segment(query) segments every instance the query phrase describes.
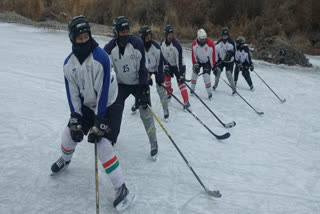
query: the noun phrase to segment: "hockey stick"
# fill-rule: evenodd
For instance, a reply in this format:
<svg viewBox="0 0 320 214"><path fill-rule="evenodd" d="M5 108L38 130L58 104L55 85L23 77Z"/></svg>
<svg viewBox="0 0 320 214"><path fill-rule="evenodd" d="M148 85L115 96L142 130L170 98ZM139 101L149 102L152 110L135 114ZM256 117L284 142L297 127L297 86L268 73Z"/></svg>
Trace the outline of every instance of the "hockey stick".
<svg viewBox="0 0 320 214"><path fill-rule="evenodd" d="M193 80L189 79L191 80L185 79L185 82L191 82ZM197 75L199 76L198 77L204 74L205 73L201 73Z"/></svg>
<svg viewBox="0 0 320 214"><path fill-rule="evenodd" d="M95 173L96 189L96 214L99 214L99 190L98 175L98 168L97 153L97 145L95 142Z"/></svg>
<svg viewBox="0 0 320 214"><path fill-rule="evenodd" d="M258 115L263 115L264 113L265 112L260 112L258 111L244 99L237 91L236 92L242 99L243 100L255 111ZM221 76L220 78L231 88L232 88L230 84L225 81L227 80L224 80Z"/></svg>
<svg viewBox="0 0 320 214"><path fill-rule="evenodd" d="M273 93L280 101L282 103L286 102L286 99L281 99L271 88L262 78L262 76L261 78L259 74L258 76L258 74L254 69L254 72L262 81Z"/></svg>
<svg viewBox="0 0 320 214"><path fill-rule="evenodd" d="M199 119L190 109L185 106L186 105L182 103L175 95L162 85L162 87L180 103L198 122L202 125L213 135L218 139L221 140L226 139L230 137L230 133L228 132L223 135L218 135L214 133Z"/></svg>
<svg viewBox="0 0 320 214"><path fill-rule="evenodd" d="M235 123L237 122L233 121L227 124L223 123L206 104L195 92L189 85L185 83L185 84L191 91L201 102L210 112L225 128L231 128L235 126L237 124Z"/></svg>
<svg viewBox="0 0 320 214"><path fill-rule="evenodd" d="M200 184L204 189L206 193L212 196L217 198L221 197L221 193L218 190L214 191L207 189L200 179L196 173L193 169L192 167L178 147L170 135L164 127L160 120L157 116L152 110L150 106L148 104L148 107L150 111L168 137L181 156L185 162L186 164L192 172Z"/></svg>

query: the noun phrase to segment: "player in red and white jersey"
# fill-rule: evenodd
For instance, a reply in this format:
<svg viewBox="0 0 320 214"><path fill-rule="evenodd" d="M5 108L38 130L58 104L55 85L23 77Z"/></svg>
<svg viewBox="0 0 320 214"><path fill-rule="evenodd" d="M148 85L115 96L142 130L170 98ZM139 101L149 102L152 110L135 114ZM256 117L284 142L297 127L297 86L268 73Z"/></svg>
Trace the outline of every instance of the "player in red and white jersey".
<svg viewBox="0 0 320 214"><path fill-rule="evenodd" d="M201 67L203 70L202 74L204 82L208 95L209 100L213 99L212 98L211 81L210 75L211 71L215 66L215 46L213 42L207 36L207 34L204 29L199 29L197 33L197 39L193 41L192 48L192 59L193 69L191 81L191 87L194 92L196 84L200 71ZM190 93L191 93L192 96L192 90Z"/></svg>

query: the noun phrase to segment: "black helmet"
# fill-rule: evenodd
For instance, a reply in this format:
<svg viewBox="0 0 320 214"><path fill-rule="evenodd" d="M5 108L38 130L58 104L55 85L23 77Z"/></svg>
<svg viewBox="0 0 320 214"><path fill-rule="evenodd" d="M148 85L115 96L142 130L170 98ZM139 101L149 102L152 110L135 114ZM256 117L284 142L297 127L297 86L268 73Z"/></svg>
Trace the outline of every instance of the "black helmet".
<svg viewBox="0 0 320 214"><path fill-rule="evenodd" d="M246 44L245 43L245 38L241 36L239 36L236 40L236 44L239 46Z"/></svg>
<svg viewBox="0 0 320 214"><path fill-rule="evenodd" d="M166 25L164 32L165 34L165 36L166 38L169 33L173 33L174 31L174 29L172 25Z"/></svg>
<svg viewBox="0 0 320 214"><path fill-rule="evenodd" d="M120 16L116 18L113 21L112 27L115 39L116 37L117 39L119 31L128 30L130 30L130 26L128 20L125 16Z"/></svg>
<svg viewBox="0 0 320 214"><path fill-rule="evenodd" d="M142 40L144 41L145 37L150 34L152 34L152 31L150 27L146 25L145 25L141 27L139 31L139 35Z"/></svg>
<svg viewBox="0 0 320 214"><path fill-rule="evenodd" d="M77 36L82 33L87 32L89 33L89 37L91 38L91 34L90 25L88 21L85 16L81 15L80 16L76 16L71 19L68 25L69 36L70 40L74 45L75 41L76 36Z"/></svg>
<svg viewBox="0 0 320 214"><path fill-rule="evenodd" d="M229 31L228 27L223 27L222 30L222 36L227 35L228 36L229 35Z"/></svg>

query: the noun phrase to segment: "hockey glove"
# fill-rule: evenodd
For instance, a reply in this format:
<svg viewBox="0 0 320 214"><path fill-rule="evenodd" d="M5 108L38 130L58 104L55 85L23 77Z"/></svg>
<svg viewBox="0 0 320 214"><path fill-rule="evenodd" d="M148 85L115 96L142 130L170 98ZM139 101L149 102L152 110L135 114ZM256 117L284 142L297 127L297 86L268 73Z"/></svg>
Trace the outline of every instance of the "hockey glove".
<svg viewBox="0 0 320 214"><path fill-rule="evenodd" d="M213 70L213 74L216 76L218 73L218 67L216 66L211 70Z"/></svg>
<svg viewBox="0 0 320 214"><path fill-rule="evenodd" d="M84 134L82 128L82 123L81 121L82 117L79 113L73 112L72 112L69 120L68 127L70 128L70 132L72 140L76 142L81 142L83 139Z"/></svg>
<svg viewBox="0 0 320 214"><path fill-rule="evenodd" d="M198 63L194 63L196 64L193 64L193 71L195 74L199 74L200 71L200 67Z"/></svg>
<svg viewBox="0 0 320 214"><path fill-rule="evenodd" d="M98 143L107 132L111 131L111 130L108 126L108 119L104 118L100 116L96 116L94 124L94 126L90 129L88 137L88 142L93 143Z"/></svg>
<svg viewBox="0 0 320 214"><path fill-rule="evenodd" d="M171 76L169 65L164 65L164 72L166 76Z"/></svg>
<svg viewBox="0 0 320 214"><path fill-rule="evenodd" d="M233 56L234 52L230 50L229 49L226 53L224 60L224 61L228 62L232 60L231 59Z"/></svg>
<svg viewBox="0 0 320 214"><path fill-rule="evenodd" d="M254 69L254 67L252 63L249 67L250 71L253 71Z"/></svg>
<svg viewBox="0 0 320 214"><path fill-rule="evenodd" d="M143 85L140 87L140 91L139 94L137 98L136 107L137 109L140 106L142 106L143 109L145 109L149 106L146 105L151 105L150 98L150 90L149 85Z"/></svg>
<svg viewBox="0 0 320 214"><path fill-rule="evenodd" d="M151 77L148 81L148 85L152 86L153 85L153 81Z"/></svg>
<svg viewBox="0 0 320 214"><path fill-rule="evenodd" d="M238 65L239 70L241 70L241 72L244 68L244 67L240 62Z"/></svg>
<svg viewBox="0 0 320 214"><path fill-rule="evenodd" d="M182 84L185 82L185 78L184 75L180 75L182 76L179 76L178 81L181 85Z"/></svg>

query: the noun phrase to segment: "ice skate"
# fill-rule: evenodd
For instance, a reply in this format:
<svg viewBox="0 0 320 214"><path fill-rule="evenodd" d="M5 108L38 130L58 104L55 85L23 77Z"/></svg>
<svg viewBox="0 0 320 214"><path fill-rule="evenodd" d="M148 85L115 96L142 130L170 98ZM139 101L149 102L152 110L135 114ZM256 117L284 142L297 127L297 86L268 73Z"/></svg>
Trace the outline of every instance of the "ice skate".
<svg viewBox="0 0 320 214"><path fill-rule="evenodd" d="M150 153L151 157L154 161L156 161L158 156L158 146L157 142L153 142L155 143L151 143L151 149Z"/></svg>
<svg viewBox="0 0 320 214"><path fill-rule="evenodd" d="M188 100L184 105L183 109L185 110L186 108L190 109L190 105L191 106Z"/></svg>
<svg viewBox="0 0 320 214"><path fill-rule="evenodd" d="M70 164L71 160L69 161L65 161L61 156L51 167L51 172L52 170L51 176L56 175L60 173L67 168L68 168L69 164Z"/></svg>
<svg viewBox="0 0 320 214"><path fill-rule="evenodd" d="M129 191L124 182L121 187L117 189L116 190L116 197L113 203L113 205L118 212L121 213L125 211L133 202L135 198L135 194L130 192Z"/></svg>

